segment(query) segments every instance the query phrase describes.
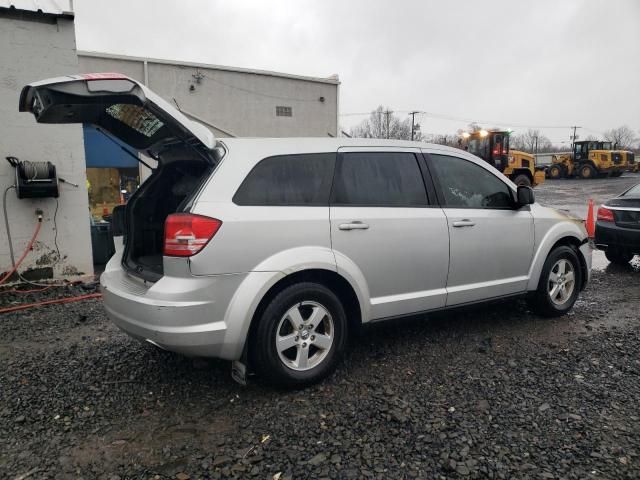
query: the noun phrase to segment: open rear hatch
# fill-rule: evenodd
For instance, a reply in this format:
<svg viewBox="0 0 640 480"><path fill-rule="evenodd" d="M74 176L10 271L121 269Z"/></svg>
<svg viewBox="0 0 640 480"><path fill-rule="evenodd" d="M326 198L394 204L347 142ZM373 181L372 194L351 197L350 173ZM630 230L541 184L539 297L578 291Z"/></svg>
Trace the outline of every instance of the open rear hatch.
<svg viewBox="0 0 640 480"><path fill-rule="evenodd" d="M125 209L125 248L122 263L128 271L146 280L157 281L163 274L164 221L169 214L188 210L194 196L217 163L216 140L211 131L204 126L189 119L178 110L139 82L117 73L100 73L60 77L32 83L23 88L20 96L19 111L32 113L38 123L84 123L93 125L106 134L116 138L138 151L158 161L158 167L130 199Z"/></svg>

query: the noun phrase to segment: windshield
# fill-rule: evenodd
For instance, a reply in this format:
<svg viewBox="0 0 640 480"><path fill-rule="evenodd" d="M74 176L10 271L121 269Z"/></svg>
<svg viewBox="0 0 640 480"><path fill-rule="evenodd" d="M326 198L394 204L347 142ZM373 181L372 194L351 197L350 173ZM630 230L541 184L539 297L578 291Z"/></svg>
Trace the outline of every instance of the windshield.
<svg viewBox="0 0 640 480"><path fill-rule="evenodd" d="M487 156L488 142L488 138L479 138L470 138L468 141L468 151L473 154L482 158L484 158Z"/></svg>
<svg viewBox="0 0 640 480"><path fill-rule="evenodd" d="M612 142L602 142L602 146L601 149L604 150L612 150Z"/></svg>

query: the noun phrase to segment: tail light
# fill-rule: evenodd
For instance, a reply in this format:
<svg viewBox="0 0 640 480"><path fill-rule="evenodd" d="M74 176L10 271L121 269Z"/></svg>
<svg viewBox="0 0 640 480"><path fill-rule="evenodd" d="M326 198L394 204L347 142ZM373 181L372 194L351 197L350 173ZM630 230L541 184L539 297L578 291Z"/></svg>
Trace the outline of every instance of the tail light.
<svg viewBox="0 0 640 480"><path fill-rule="evenodd" d="M169 256L188 257L197 254L214 236L222 225L222 221L204 216L185 213L170 214L165 221L164 240L164 255Z"/></svg>
<svg viewBox="0 0 640 480"><path fill-rule="evenodd" d="M599 207L599 208L597 212L597 221L606 222L615 222L615 220L613 212L605 207Z"/></svg>

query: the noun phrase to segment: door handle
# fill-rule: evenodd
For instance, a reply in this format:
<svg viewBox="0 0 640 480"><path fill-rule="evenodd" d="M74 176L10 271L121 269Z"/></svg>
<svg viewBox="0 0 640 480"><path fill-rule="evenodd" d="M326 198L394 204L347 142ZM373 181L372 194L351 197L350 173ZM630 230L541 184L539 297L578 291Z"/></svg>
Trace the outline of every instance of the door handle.
<svg viewBox="0 0 640 480"><path fill-rule="evenodd" d="M360 221L354 221L350 223L344 223L339 225L339 230L365 230L369 228L369 225Z"/></svg>
<svg viewBox="0 0 640 480"><path fill-rule="evenodd" d="M454 221L452 225L457 228L466 227L471 227L475 226L475 222L472 221L468 219L464 219L459 221Z"/></svg>

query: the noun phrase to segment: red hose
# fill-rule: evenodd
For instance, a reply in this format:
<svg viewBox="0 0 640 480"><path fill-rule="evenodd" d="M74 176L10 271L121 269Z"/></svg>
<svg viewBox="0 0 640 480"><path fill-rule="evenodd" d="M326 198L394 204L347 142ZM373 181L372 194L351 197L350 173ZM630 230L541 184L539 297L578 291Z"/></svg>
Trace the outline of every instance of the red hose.
<svg viewBox="0 0 640 480"><path fill-rule="evenodd" d="M79 296L62 298L51 300L27 304L23 304L11 307L0 309L0 314L13 312L27 309L40 306L55 304L70 303L88 299L97 298L103 297L101 293L93 293L91 294L81 295Z"/></svg>
<svg viewBox="0 0 640 480"><path fill-rule="evenodd" d="M17 269L28 254L30 252L33 245L41 228L41 220L39 220L36 227L35 231L28 245L23 254L13 267L12 270L8 272L5 276L0 279L0 285L2 285Z"/></svg>

